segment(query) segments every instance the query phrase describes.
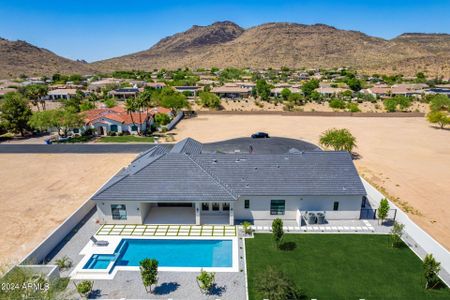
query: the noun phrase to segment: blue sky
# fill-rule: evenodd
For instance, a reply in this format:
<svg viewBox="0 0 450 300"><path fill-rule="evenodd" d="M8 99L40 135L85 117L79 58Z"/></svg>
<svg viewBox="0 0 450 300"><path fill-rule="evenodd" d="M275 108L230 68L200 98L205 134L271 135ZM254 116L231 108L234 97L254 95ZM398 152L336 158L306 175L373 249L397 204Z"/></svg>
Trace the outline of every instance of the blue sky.
<svg viewBox="0 0 450 300"><path fill-rule="evenodd" d="M187 29L194 25L207 25L215 21L230 20L245 28L268 22L295 22L305 24L323 23L342 29L358 30L370 35L389 39L405 32L450 33L450 0L438 1L395 0L361 1L311 1L307 0L289 1L280 0L276 1L243 1L170 1L150 0L146 1L86 0L71 1L0 0L0 37L12 40L20 39L50 50L64 57L93 61L131 53L149 48L161 38Z"/></svg>

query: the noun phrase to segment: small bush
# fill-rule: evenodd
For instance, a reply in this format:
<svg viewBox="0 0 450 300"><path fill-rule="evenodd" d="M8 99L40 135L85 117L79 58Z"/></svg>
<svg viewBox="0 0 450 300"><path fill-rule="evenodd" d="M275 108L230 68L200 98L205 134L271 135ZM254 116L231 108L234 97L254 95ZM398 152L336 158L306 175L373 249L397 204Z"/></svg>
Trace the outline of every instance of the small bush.
<svg viewBox="0 0 450 300"><path fill-rule="evenodd" d="M340 99L333 99L329 102L329 106L332 108L339 109L344 109L346 108L346 104L345 101L344 101Z"/></svg>
<svg viewBox="0 0 450 300"><path fill-rule="evenodd" d="M211 272L207 272L202 269L200 274L196 277L200 288L203 292L209 293L213 287L215 283L215 273Z"/></svg>

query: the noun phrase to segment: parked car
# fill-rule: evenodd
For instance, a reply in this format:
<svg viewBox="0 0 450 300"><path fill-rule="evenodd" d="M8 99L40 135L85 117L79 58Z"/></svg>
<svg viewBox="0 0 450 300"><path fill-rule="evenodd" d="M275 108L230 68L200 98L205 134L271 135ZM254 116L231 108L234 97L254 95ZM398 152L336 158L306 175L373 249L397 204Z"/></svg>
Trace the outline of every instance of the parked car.
<svg viewBox="0 0 450 300"><path fill-rule="evenodd" d="M251 138L269 138L269 134L264 132L258 132L256 133L251 135Z"/></svg>

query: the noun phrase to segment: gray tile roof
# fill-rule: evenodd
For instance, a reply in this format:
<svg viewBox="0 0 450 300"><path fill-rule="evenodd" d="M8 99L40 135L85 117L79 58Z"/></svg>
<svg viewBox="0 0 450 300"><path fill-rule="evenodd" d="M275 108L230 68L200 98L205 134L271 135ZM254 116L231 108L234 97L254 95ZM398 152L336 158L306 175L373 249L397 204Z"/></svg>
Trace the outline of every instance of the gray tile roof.
<svg viewBox="0 0 450 300"><path fill-rule="evenodd" d="M351 158L349 152L332 152L320 151L306 152L294 151L284 154L231 154L201 153L202 144L192 139L186 139L175 145L172 150L159 144L143 154L115 176L97 193L93 196L91 200L152 201L228 201L236 200L241 196L263 195L272 196L293 196L362 195L367 194L365 190Z"/></svg>

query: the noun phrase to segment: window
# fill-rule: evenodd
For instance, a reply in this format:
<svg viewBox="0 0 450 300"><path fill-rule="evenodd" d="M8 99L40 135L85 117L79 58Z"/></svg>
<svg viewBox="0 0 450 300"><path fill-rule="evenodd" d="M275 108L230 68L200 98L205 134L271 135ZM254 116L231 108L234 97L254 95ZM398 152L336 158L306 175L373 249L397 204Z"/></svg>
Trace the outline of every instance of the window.
<svg viewBox="0 0 450 300"><path fill-rule="evenodd" d="M138 129L139 128L135 125L132 125L131 127L131 131L137 131Z"/></svg>
<svg viewBox="0 0 450 300"><path fill-rule="evenodd" d="M219 211L220 209L220 204L218 203L212 203L212 210L215 211Z"/></svg>
<svg viewBox="0 0 450 300"><path fill-rule="evenodd" d="M228 203L222 203L222 210L225 211L229 211L230 209L230 204Z"/></svg>
<svg viewBox="0 0 450 300"><path fill-rule="evenodd" d="M271 200L271 202L270 211L271 215L284 215L285 213L285 200Z"/></svg>
<svg viewBox="0 0 450 300"><path fill-rule="evenodd" d="M112 216L113 220L127 220L127 215L126 206L124 205L111 205Z"/></svg>
<svg viewBox="0 0 450 300"><path fill-rule="evenodd" d="M202 211L209 211L209 203L202 203Z"/></svg>
<svg viewBox="0 0 450 300"><path fill-rule="evenodd" d="M368 197L364 196L363 195L362 200L361 208L365 208L367 204L367 198Z"/></svg>
<svg viewBox="0 0 450 300"><path fill-rule="evenodd" d="M117 132L118 130L118 126L113 124L114 125L110 125L110 131L113 132Z"/></svg>
<svg viewBox="0 0 450 300"><path fill-rule="evenodd" d="M337 201L335 202L334 202L333 206L333 210L336 211L340 210L339 209L339 202Z"/></svg>
<svg viewBox="0 0 450 300"><path fill-rule="evenodd" d="M244 200L244 207L245 209L249 209L250 207L250 200Z"/></svg>

